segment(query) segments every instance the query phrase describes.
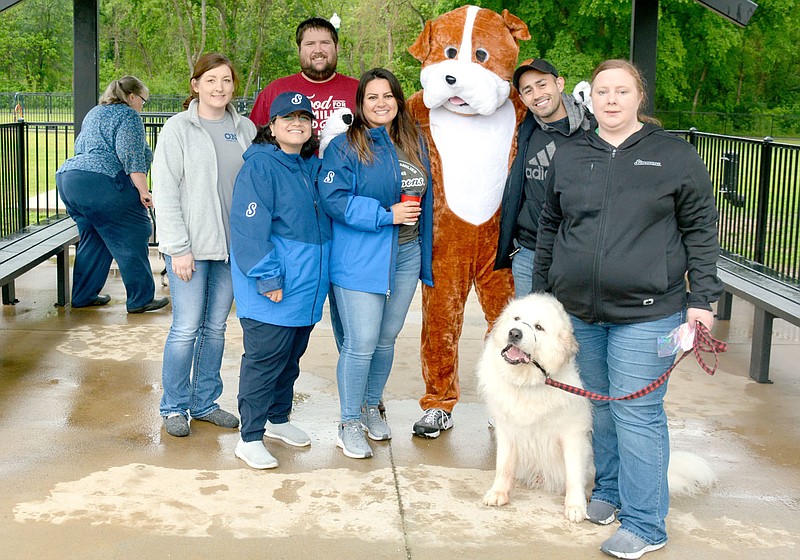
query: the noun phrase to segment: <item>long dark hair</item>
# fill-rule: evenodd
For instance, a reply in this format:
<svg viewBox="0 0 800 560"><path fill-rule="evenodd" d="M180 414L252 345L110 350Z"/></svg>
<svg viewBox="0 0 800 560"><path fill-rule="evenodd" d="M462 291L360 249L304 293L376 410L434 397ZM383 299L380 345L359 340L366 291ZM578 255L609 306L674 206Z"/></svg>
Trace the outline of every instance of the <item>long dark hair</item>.
<svg viewBox="0 0 800 560"><path fill-rule="evenodd" d="M253 141L254 144L271 144L275 146L279 149L281 148L279 143L273 134L269 125L276 119L274 118L266 125L260 127ZM307 159L317 151L319 147L319 139L314 131L312 129L311 137L305 142L301 148L300 154L302 158Z"/></svg>
<svg viewBox="0 0 800 560"><path fill-rule="evenodd" d="M197 80L206 72L220 66L227 65L230 69L234 84L234 96L239 89L239 78L235 68L229 58L219 53L211 52L213 53L207 53L200 57L195 64L193 70L189 83L190 96L183 103L184 109L188 109L190 102L194 99L198 99L198 94L192 86L192 80Z"/></svg>
<svg viewBox="0 0 800 560"><path fill-rule="evenodd" d="M644 84L643 78L638 68L633 64L623 59L610 59L600 63L595 69L591 77L592 86L598 74L606 70L619 69L623 70L630 74L634 79L637 89L641 96L639 105L637 109L637 117L640 121L661 126L661 122L657 119L642 112L647 103L647 93Z"/></svg>
<svg viewBox="0 0 800 560"><path fill-rule="evenodd" d="M413 164L423 169L419 132L411 116L406 110L406 101L400 83L392 72L383 68L374 68L366 72L361 76L356 93L356 108L352 124L347 132L347 137L362 163L371 163L374 158L371 146L371 140L367 131L370 127L363 113L363 105L366 87L369 82L379 79L387 80L391 91L397 103L397 114L387 128L391 139L409 158Z"/></svg>

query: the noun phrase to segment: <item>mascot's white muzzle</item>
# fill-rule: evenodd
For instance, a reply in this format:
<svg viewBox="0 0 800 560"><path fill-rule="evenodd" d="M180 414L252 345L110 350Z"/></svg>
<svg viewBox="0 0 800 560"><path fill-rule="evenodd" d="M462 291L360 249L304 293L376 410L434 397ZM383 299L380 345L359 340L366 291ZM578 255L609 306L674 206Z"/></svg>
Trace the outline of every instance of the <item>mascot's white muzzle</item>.
<svg viewBox="0 0 800 560"><path fill-rule="evenodd" d="M496 74L476 63L456 60L446 60L439 63L426 66L421 71L420 79L423 90L423 101L430 110L443 105L449 111L466 115L491 115L507 100L510 92L510 85Z"/></svg>

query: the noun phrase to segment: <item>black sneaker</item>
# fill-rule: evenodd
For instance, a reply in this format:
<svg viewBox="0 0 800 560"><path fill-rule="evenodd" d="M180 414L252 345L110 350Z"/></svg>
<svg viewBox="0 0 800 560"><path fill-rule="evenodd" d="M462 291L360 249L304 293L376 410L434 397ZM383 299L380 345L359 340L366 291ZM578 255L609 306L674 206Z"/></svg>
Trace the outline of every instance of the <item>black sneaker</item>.
<svg viewBox="0 0 800 560"><path fill-rule="evenodd" d="M418 436L430 438L435 438L439 436L442 430L449 430L453 425L451 414L439 408L433 408L425 411L422 418L413 425L413 433Z"/></svg>

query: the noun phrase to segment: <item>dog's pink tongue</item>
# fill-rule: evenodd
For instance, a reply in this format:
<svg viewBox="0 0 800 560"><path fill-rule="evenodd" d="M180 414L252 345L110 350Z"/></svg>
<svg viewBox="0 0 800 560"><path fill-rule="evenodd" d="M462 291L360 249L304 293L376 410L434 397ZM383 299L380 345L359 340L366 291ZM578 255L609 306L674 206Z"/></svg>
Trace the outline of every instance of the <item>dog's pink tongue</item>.
<svg viewBox="0 0 800 560"><path fill-rule="evenodd" d="M457 106L465 105L466 103L462 98L455 96L449 99L450 103Z"/></svg>
<svg viewBox="0 0 800 560"><path fill-rule="evenodd" d="M515 346L511 345L504 350L504 355L507 360L522 362L527 363L530 359L528 355L524 352Z"/></svg>

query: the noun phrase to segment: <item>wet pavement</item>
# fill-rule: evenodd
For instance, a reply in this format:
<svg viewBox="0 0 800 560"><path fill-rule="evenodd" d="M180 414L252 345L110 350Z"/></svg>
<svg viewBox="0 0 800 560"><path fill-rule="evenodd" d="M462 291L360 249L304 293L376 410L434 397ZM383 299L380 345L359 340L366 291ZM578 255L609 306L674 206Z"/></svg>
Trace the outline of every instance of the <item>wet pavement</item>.
<svg viewBox="0 0 800 560"><path fill-rule="evenodd" d="M411 436L411 427L421 414L417 401L423 389L418 352L421 317L418 294L397 345L395 365L385 395L393 440L371 443L376 456L366 460L346 459L335 445L338 404L335 379L336 351L327 315L315 330L298 379L293 421L311 433L312 447L300 449L267 440L281 466L271 471L253 471L232 455L239 433L200 422L193 423L191 437L173 438L164 433L158 412L161 356L170 322L170 309L135 316L125 313L123 284L113 271L106 288L113 301L106 308L55 308L55 264L46 263L17 279L17 306L3 306L0 330L0 559L283 558L384 558L397 559L606 558L597 548L616 528L566 522L562 513L563 498L536 489L516 487L510 505L492 509L480 503L493 478L494 444L485 409L477 394L474 371L486 326L475 300L470 300L460 347L462 398L454 413L455 428L432 441ZM752 308L735 297L733 320L715 325L714 335L730 343L713 378L688 358L675 370L667 397L673 448L696 451L708 460L720 479L713 491L693 498L673 499L668 522L670 539L666 548L645 557L655 559L795 559L800 540L800 329L776 320L770 385L755 384L747 375ZM241 341L241 329L232 312L223 364L224 391L219 404L235 413ZM158 288L157 297L168 294L168 288ZM153 257L156 273L163 264Z"/></svg>

